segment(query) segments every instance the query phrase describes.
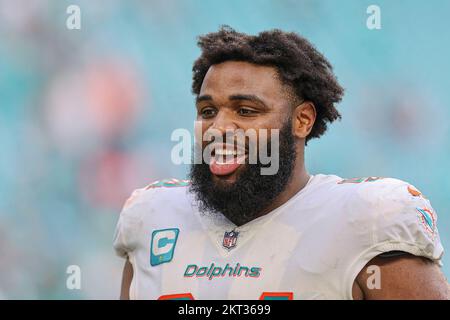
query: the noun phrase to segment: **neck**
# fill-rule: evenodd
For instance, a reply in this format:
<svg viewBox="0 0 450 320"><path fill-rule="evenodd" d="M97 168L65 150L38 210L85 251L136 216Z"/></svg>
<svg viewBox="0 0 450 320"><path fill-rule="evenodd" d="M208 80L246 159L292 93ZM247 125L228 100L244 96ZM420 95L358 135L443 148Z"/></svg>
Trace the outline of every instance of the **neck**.
<svg viewBox="0 0 450 320"><path fill-rule="evenodd" d="M292 173L291 179L288 183L284 191L273 201L271 205L262 211L257 217L260 217L269 213L284 204L305 187L309 180L310 176L305 168L303 158L301 161L297 161L297 164L294 169Z"/></svg>

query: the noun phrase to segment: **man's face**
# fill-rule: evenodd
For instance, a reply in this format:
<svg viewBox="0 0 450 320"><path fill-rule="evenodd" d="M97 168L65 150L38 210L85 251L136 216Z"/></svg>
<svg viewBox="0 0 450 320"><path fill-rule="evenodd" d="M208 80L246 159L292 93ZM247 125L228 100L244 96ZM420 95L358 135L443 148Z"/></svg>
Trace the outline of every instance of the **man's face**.
<svg viewBox="0 0 450 320"><path fill-rule="evenodd" d="M237 224L242 224L256 217L259 211L263 210L277 195L283 191L290 177L295 161L295 144L292 132L291 114L292 110L286 88L279 79L275 68L243 62L230 61L211 66L204 79L197 101L197 120L201 122L203 136L214 131L215 135L219 134L223 136L223 142L202 140L202 149L213 145L211 163L193 164L191 171L192 189L206 210L220 212ZM259 156L261 143L274 156L279 157L279 170L273 175L261 175L260 170L263 166L258 155L257 164L249 164L249 150L256 150ZM249 129L256 133L255 149L249 148L249 139L245 140L245 146L237 146L236 140L231 139L231 144L228 136L239 130L246 132ZM280 129L279 149L271 150L271 129ZM235 157L224 156L231 151L238 153ZM267 139L260 134L265 130Z"/></svg>
<svg viewBox="0 0 450 320"><path fill-rule="evenodd" d="M202 122L202 133L220 132L224 137L228 133L232 133L241 130L246 131L252 128L256 133L257 143L261 137L260 132L265 129L270 137L271 129L281 129L290 113L290 109L288 105L284 88L277 76L276 70L272 67L260 66L244 62L237 62L232 61L212 66L207 73L203 82L197 101L197 120ZM245 165L224 166L219 163L211 164L212 177L216 183L234 183ZM234 149L229 145L225 144L224 138L223 149L217 147L213 149L213 154L221 153L225 150ZM211 141L203 141L204 149ZM244 151L247 155L249 149Z"/></svg>

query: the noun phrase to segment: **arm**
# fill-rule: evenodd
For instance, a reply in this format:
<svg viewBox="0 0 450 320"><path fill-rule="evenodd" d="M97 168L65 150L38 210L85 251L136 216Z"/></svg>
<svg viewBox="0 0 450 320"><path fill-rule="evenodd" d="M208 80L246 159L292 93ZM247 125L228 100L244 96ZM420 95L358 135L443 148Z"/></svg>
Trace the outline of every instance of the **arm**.
<svg viewBox="0 0 450 320"><path fill-rule="evenodd" d="M446 300L450 299L450 286L438 265L427 258L414 256L409 254L400 256L387 258L378 256L372 259L361 271L356 278L353 290L353 295L355 299L378 300L402 299ZM376 289L376 281L375 277L377 272L379 273L379 285Z"/></svg>
<svg viewBox="0 0 450 320"><path fill-rule="evenodd" d="M134 275L133 266L130 262L129 257L132 252L136 249L137 244L139 241L139 236L143 232L142 227L143 223L142 220L143 204L146 202L138 196L145 190L143 189L136 189L132 194L125 204L120 214L115 232L113 245L117 255L126 259L123 271L120 295L120 300L126 300L130 299L130 287Z"/></svg>
<svg viewBox="0 0 450 320"><path fill-rule="evenodd" d="M128 300L130 299L129 295L129 291L131 283L133 276L133 268L131 264L128 259L127 259L125 263L122 278L121 290L120 297L121 300Z"/></svg>

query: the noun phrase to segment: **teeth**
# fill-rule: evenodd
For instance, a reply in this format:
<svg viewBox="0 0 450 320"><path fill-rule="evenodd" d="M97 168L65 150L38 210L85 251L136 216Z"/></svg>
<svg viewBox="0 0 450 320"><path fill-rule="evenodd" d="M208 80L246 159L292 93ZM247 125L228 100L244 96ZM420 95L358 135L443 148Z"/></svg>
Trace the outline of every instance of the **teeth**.
<svg viewBox="0 0 450 320"><path fill-rule="evenodd" d="M234 150L220 149L216 149L215 151L216 155L226 155L224 156L231 155L237 155L237 152Z"/></svg>

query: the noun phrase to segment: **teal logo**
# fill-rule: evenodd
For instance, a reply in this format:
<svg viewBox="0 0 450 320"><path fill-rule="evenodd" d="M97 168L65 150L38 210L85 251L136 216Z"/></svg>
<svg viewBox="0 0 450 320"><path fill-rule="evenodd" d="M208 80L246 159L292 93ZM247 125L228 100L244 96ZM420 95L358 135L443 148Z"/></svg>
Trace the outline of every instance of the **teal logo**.
<svg viewBox="0 0 450 320"><path fill-rule="evenodd" d="M152 233L150 256L150 265L155 266L163 263L170 262L173 258L174 252L179 232L179 228L172 228L168 229L155 230Z"/></svg>
<svg viewBox="0 0 450 320"><path fill-rule="evenodd" d="M427 208L416 208L418 212L419 219L427 233L434 237L436 231L436 222L437 218L434 212L431 210Z"/></svg>

